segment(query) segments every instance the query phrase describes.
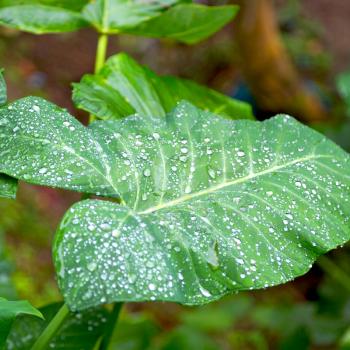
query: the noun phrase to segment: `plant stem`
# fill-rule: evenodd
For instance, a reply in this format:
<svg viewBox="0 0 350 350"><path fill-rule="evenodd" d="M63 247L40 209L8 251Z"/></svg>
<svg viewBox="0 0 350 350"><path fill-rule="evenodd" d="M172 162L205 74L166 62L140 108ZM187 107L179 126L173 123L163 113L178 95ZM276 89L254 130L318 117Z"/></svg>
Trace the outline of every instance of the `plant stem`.
<svg viewBox="0 0 350 350"><path fill-rule="evenodd" d="M95 73L99 73L97 72L101 69L105 62L106 58L108 43L108 35L106 34L100 34L99 37L97 47L96 57L95 66Z"/></svg>
<svg viewBox="0 0 350 350"><path fill-rule="evenodd" d="M60 327L70 312L66 304L63 304L63 305L58 312L51 321L34 344L31 349L32 350L46 350L48 347L49 343Z"/></svg>
<svg viewBox="0 0 350 350"><path fill-rule="evenodd" d="M108 35L106 34L100 34L98 40L96 55L95 66L95 74L99 72L99 71L103 66L106 60L107 51L108 45ZM91 115L90 116L89 123L93 122L96 118L95 116Z"/></svg>
<svg viewBox="0 0 350 350"><path fill-rule="evenodd" d="M107 350L111 339L113 338L113 335L116 330L116 327L120 312L123 305L123 303L119 302L121 303L115 303L113 309L113 310L109 318L108 323L106 327L106 331L99 348L99 350Z"/></svg>
<svg viewBox="0 0 350 350"><path fill-rule="evenodd" d="M332 278L340 284L346 289L350 292L350 276L345 272L336 264L330 259L329 258L325 256L321 256L317 261L318 265Z"/></svg>

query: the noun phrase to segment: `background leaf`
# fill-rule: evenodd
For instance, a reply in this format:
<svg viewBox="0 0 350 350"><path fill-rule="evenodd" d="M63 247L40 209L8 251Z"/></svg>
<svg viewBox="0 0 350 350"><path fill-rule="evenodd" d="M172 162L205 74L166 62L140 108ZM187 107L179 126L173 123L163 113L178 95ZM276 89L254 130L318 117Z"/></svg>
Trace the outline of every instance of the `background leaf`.
<svg viewBox="0 0 350 350"><path fill-rule="evenodd" d="M0 349L3 349L12 325L17 316L24 314L41 318L43 318L42 314L32 306L26 301L8 301L0 297Z"/></svg>
<svg viewBox="0 0 350 350"><path fill-rule="evenodd" d="M11 277L13 270L12 266L8 260L5 254L4 243L4 235L1 229L0 230L0 296L7 299L12 299L12 300L16 298L16 292L11 280Z"/></svg>
<svg viewBox="0 0 350 350"><path fill-rule="evenodd" d="M99 337L103 334L108 315L107 311L101 308L88 310L82 313L70 313L61 326L58 331L49 344L50 348L59 349L63 350L68 348L72 350L78 350L82 349L86 350L93 349ZM25 316L18 318L15 322L7 341L7 349L23 350L27 350L31 348L37 338L46 327L58 311L62 305L61 303L56 303L44 307L40 309L46 320L34 319Z"/></svg>
<svg viewBox="0 0 350 350"><path fill-rule="evenodd" d="M135 113L151 116L164 116L174 108L179 101L186 100L200 108L233 119L253 119L252 110L248 104L235 100L215 91L190 81L169 76L160 77L147 68L140 65L127 55L122 53L111 57L97 75L85 75L80 83L74 84L73 99L77 107L82 109L102 119L116 119L125 117Z"/></svg>
<svg viewBox="0 0 350 350"><path fill-rule="evenodd" d="M69 0L0 0L0 7L5 7L19 5L43 5L57 7L75 11L79 11L82 10L85 5L89 3L89 0L73 0L75 1Z"/></svg>
<svg viewBox="0 0 350 350"><path fill-rule="evenodd" d="M70 1L66 0L57 1L53 0L0 0L0 24L6 26L28 32L38 34L68 32L75 31L84 27L93 26L99 33L114 34L124 33L161 38L172 38L190 44L197 42L204 39L220 29L232 19L237 11L238 6L209 6L189 4L182 4L190 1L184 0L158 0L151 2L120 0L98 0L91 3L87 0Z"/></svg>
<svg viewBox="0 0 350 350"><path fill-rule="evenodd" d="M205 39L215 33L232 20L238 11L238 6L229 5L227 6L207 6L195 4L181 4L171 8L162 14L147 21L134 28L123 31L126 33L148 37L163 38L168 38L189 44L193 44Z"/></svg>
<svg viewBox="0 0 350 350"><path fill-rule="evenodd" d="M105 302L154 300L173 301L186 304L203 304L235 291L262 288L283 283L305 273L319 255L350 240L349 219L350 166L349 155L323 136L287 116L280 116L261 123L245 120L233 121L217 118L184 102L165 119L140 117L131 117L116 121L102 121L92 124L90 129L105 150L100 156L110 161L111 173L124 206L100 200L83 201L73 206L63 218L55 240L54 257L59 284L67 303L74 309L82 309Z"/></svg>
<svg viewBox="0 0 350 350"><path fill-rule="evenodd" d="M157 16L164 10L180 1L176 0L157 0L148 2L124 0L98 0L86 6L83 12L84 18L95 27L99 32L111 34L120 32L128 28L136 26L143 22L148 20L153 17Z"/></svg>
<svg viewBox="0 0 350 350"><path fill-rule="evenodd" d="M0 69L0 106L5 105L7 101L7 88L5 80L3 74L3 69Z"/></svg>
<svg viewBox="0 0 350 350"><path fill-rule="evenodd" d="M347 113L350 118L350 72L344 72L337 77L337 88L345 103L347 108Z"/></svg>
<svg viewBox="0 0 350 350"><path fill-rule="evenodd" d="M68 32L77 30L88 25L88 23L84 21L80 13L73 11L81 8L83 1L78 2L72 7L67 1L56 4L56 1L16 1L10 4L6 1L4 1L0 3L0 24L6 26L28 32L38 34L51 33ZM75 0L70 2L75 3Z"/></svg>

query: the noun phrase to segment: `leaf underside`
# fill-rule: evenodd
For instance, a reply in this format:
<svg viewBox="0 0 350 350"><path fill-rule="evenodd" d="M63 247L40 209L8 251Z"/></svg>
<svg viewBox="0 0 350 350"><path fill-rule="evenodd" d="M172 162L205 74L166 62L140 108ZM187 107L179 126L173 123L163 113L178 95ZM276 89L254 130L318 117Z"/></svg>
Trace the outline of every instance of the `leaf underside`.
<svg viewBox="0 0 350 350"><path fill-rule="evenodd" d="M103 308L88 310L82 313L70 313L51 340L47 348L53 348L57 350L64 350L68 349L75 350L88 350L93 349L98 339L104 332L108 314ZM6 343L6 349L23 350L31 349L35 341L57 313L62 305L59 303L55 303L40 309L46 320L37 319L24 316L18 318L14 323Z"/></svg>
<svg viewBox="0 0 350 350"><path fill-rule="evenodd" d="M350 167L348 154L323 136L287 116L279 116L264 122L245 120L233 121L220 118L184 102L164 118L130 116L121 120L99 121L86 128L66 112L40 98L26 98L0 110L0 142L1 172L28 182L118 198L123 205L101 200L89 200L78 203L69 210L59 226L54 245L54 259L60 288L71 309L83 309L106 302L156 300L173 301L185 304L204 304L234 291L262 288L286 282L306 272L319 255L350 240L349 217Z"/></svg>
<svg viewBox="0 0 350 350"><path fill-rule="evenodd" d="M3 348L6 342L7 337L10 332L12 325L17 317L20 315L27 315L36 317L43 318L42 314L30 304L26 301L8 301L0 297L0 348Z"/></svg>
<svg viewBox="0 0 350 350"><path fill-rule="evenodd" d="M231 119L253 119L252 109L248 104L236 100L190 81L170 76L160 77L148 69L140 65L126 54L122 53L114 56L109 59L99 73L94 75L85 75L80 83L74 84L73 99L78 108L83 109L101 119L119 119L135 113L142 115L163 117L175 107L178 102L186 100L200 108Z"/></svg>

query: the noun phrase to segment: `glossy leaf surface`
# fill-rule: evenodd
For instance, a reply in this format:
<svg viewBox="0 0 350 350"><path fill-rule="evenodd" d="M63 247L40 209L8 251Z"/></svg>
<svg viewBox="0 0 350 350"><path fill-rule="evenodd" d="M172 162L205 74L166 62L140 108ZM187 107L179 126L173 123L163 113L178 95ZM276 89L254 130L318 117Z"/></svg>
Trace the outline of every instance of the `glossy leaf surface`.
<svg viewBox="0 0 350 350"><path fill-rule="evenodd" d="M49 348L63 350L67 349L76 350L88 350L93 349L98 339L104 332L108 314L104 309L93 309L80 313L70 313L49 343ZM26 350L31 349L36 339L46 327L61 307L61 303L56 303L44 307L40 309L46 320L30 318L25 316L17 319L13 325L10 335L8 337L6 345L7 350Z"/></svg>
<svg viewBox="0 0 350 350"><path fill-rule="evenodd" d="M23 314L32 316L40 318L43 318L42 314L36 309L32 306L26 301L8 301L0 297L0 348L3 349L7 338L10 331L13 323L18 316Z"/></svg>
<svg viewBox="0 0 350 350"><path fill-rule="evenodd" d="M118 119L136 113L142 115L163 117L175 107L178 102L186 100L200 108L231 119L253 119L251 107L247 104L228 97L213 90L190 81L169 76L160 77L147 68L140 65L126 54L119 54L110 58L98 74L92 75L85 75L80 83L74 84L73 100L78 107L102 119Z"/></svg>
<svg viewBox="0 0 350 350"><path fill-rule="evenodd" d="M67 302L72 308L81 309L107 302L120 301L164 300L188 304L203 304L235 291L262 288L283 283L305 273L319 255L350 240L349 220L350 216L350 168L349 155L322 135L286 116L279 116L264 122L226 120L201 111L184 102L164 119L133 116L117 121L103 121L92 124L89 130L96 142L95 153L106 162L106 166L124 205L98 200L87 200L74 205L66 214L58 230L54 248L54 257L59 284Z"/></svg>

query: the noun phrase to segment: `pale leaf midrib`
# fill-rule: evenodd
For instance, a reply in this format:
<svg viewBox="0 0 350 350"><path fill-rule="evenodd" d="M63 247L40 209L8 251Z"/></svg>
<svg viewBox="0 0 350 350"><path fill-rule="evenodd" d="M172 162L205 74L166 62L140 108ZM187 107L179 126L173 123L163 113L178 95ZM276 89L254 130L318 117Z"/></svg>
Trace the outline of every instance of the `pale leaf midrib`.
<svg viewBox="0 0 350 350"><path fill-rule="evenodd" d="M154 206L140 212L137 212L138 215L146 215L157 211L163 209L175 206L190 200L196 198L218 191L229 186L237 184L271 173L275 172L288 167L295 164L300 163L306 162L310 160L321 158L333 158L329 155L319 155L311 154L311 155L296 159L292 161L280 165L276 165L272 167L256 173L251 173L246 176L235 179L231 181L227 181L200 191L182 196L168 202L165 202L159 205Z"/></svg>

